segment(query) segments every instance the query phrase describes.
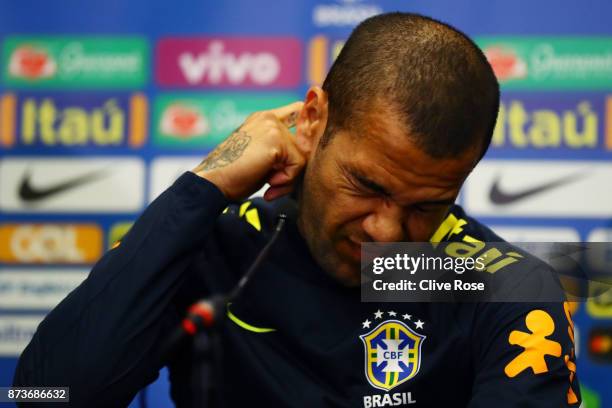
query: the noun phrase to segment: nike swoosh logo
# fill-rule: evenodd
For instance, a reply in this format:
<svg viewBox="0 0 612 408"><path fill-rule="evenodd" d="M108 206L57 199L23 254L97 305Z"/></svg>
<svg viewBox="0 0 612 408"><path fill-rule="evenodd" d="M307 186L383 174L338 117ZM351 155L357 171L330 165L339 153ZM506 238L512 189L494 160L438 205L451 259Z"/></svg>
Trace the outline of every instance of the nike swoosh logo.
<svg viewBox="0 0 612 408"><path fill-rule="evenodd" d="M60 182L53 185L42 188L36 188L31 185L31 174L28 170L24 175L19 186L18 194L21 199L26 202L31 203L40 201L91 182L105 177L109 174L103 170L96 170L65 181Z"/></svg>
<svg viewBox="0 0 612 408"><path fill-rule="evenodd" d="M584 177L585 173L581 173L563 177L557 180L553 181L521 191L508 193L500 189L499 184L501 177L497 176L490 190L489 195L491 202L497 205L507 205L547 191L570 183Z"/></svg>

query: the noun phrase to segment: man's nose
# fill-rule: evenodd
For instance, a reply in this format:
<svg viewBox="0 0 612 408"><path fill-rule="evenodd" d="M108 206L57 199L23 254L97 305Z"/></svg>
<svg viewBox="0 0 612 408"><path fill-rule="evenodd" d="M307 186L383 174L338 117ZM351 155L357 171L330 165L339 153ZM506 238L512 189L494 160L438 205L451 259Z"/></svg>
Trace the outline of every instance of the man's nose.
<svg viewBox="0 0 612 408"><path fill-rule="evenodd" d="M385 203L363 219L362 226L363 230L368 234L370 238L377 242L397 242L405 240L405 232L403 226L403 209L394 203Z"/></svg>

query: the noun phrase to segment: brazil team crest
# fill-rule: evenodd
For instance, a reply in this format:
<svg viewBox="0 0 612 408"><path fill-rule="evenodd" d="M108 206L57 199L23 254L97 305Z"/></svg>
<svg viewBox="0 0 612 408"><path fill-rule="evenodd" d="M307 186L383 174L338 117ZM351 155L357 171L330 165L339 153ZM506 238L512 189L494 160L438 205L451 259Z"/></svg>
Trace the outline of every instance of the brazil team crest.
<svg viewBox="0 0 612 408"><path fill-rule="evenodd" d="M402 321L393 319L383 321L366 334L359 336L363 343L365 355L365 374L368 381L375 388L387 391L413 378L418 373L421 362L421 346L426 337L417 333ZM371 321L367 320L363 323L363 328L369 328ZM416 328L422 328L424 323L419 320L416 324ZM378 311L375 315L377 319L382 317L382 312ZM395 316L396 312L389 312L390 316ZM404 319L410 319L410 315L404 315Z"/></svg>

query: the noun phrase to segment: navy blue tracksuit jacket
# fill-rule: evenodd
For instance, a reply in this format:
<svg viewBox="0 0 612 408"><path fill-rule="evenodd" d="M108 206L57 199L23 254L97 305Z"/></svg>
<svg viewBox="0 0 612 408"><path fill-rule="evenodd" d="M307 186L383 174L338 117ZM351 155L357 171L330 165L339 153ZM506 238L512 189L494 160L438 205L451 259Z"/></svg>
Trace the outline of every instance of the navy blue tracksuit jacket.
<svg viewBox="0 0 612 408"><path fill-rule="evenodd" d="M224 353L220 395L225 407L468 407L472 408L541 407L579 407L579 387L574 364L573 327L564 303L361 303L359 288L346 288L335 281L315 263L295 224L291 221L242 295L229 306L219 331ZM194 384L194 352L190 343L166 361L158 358L167 337L179 324L187 308L197 299L230 291L270 237L276 219L276 205L259 199L231 205L215 185L188 171L148 207L119 244L100 259L86 280L48 315L21 356L13 384L23 386L70 386L70 407L125 407L140 389L155 380L162 365L169 366L172 397L178 407L191 407L200 384ZM436 234L446 240L491 242L501 239L454 206ZM520 273L527 259L507 265L497 273ZM527 322L527 316L547 322L549 330Z"/></svg>

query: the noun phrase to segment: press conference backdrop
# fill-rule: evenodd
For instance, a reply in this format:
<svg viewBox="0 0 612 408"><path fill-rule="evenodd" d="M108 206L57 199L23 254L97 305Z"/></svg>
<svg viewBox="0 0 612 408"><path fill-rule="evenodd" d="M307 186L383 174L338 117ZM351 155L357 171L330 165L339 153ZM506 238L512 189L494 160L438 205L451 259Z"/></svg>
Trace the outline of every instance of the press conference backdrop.
<svg viewBox="0 0 612 408"><path fill-rule="evenodd" d="M612 37L612 3L605 1L570 1L346 0L262 1L236 0L220 2L131 0L53 1L14 0L0 2L0 293L0 385L10 385L17 357L46 313L84 278L93 263L125 232L144 207L182 172L189 169L254 111L278 106L301 98L309 85L320 84L354 24L373 14L397 10L418 12L445 20L475 37L491 62L503 88L501 110L491 150L477 171L469 178L459 200L469 212L512 241L610 241L612 237ZM575 314L579 371L586 408L612 407L612 296L580 304ZM159 381L146 390L150 407L169 407L167 374L163 371Z"/></svg>

